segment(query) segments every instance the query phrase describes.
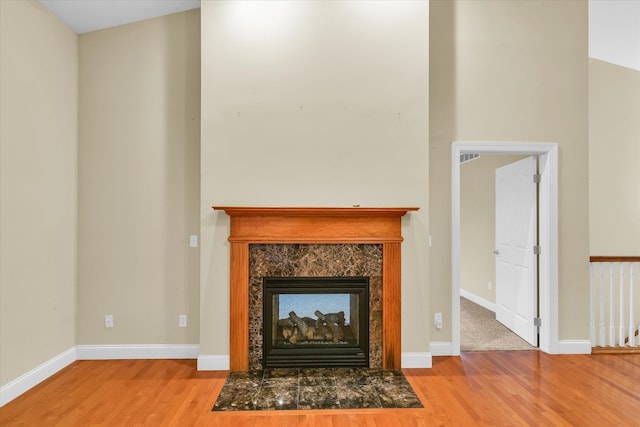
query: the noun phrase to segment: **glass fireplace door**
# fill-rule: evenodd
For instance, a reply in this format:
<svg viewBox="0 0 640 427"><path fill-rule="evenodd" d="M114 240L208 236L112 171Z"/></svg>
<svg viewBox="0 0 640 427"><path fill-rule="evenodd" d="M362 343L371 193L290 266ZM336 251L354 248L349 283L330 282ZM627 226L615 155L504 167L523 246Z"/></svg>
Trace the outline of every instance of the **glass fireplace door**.
<svg viewBox="0 0 640 427"><path fill-rule="evenodd" d="M263 367L276 367L368 366L368 321L369 317L368 288L368 278L308 278L264 278L264 338Z"/></svg>

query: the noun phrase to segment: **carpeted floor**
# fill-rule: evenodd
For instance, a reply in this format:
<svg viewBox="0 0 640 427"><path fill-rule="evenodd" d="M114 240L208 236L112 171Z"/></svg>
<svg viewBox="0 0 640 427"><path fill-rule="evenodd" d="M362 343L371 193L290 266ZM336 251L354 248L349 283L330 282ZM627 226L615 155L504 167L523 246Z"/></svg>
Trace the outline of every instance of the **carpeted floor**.
<svg viewBox="0 0 640 427"><path fill-rule="evenodd" d="M495 319L495 313L462 297L461 296L460 301L461 333L461 343L460 347L461 351L479 351L502 350L532 350L537 349L524 340L503 325Z"/></svg>
<svg viewBox="0 0 640 427"><path fill-rule="evenodd" d="M231 372L221 391L212 410L217 411L249 411L272 410L318 409L392 408L423 408L422 404L400 370L371 370L364 368L278 368L274 369L244 372Z"/></svg>

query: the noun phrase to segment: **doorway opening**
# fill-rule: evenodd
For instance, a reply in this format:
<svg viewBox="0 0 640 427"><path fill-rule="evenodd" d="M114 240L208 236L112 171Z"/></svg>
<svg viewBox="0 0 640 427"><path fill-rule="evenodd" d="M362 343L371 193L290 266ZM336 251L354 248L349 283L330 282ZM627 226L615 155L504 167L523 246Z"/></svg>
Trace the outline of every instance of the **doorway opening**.
<svg viewBox="0 0 640 427"><path fill-rule="evenodd" d="M558 198L557 143L513 143L491 142L453 142L452 147L451 163L452 177L452 294L452 343L451 354L460 355L460 259L461 255L460 202L460 156L469 153L537 156L539 160L539 169L540 179L538 196L539 204L539 235L538 244L540 251L538 258L539 302L539 349L548 353L557 353L558 341L558 308L557 304L558 288L558 231L557 227L558 217Z"/></svg>
<svg viewBox="0 0 640 427"><path fill-rule="evenodd" d="M537 156L491 155L476 156L474 160L461 163L461 230L460 287L461 351L518 350L530 350L538 348L538 335L534 320L538 315L537 257L534 253L534 248L537 244ZM461 158L472 155L464 154Z"/></svg>

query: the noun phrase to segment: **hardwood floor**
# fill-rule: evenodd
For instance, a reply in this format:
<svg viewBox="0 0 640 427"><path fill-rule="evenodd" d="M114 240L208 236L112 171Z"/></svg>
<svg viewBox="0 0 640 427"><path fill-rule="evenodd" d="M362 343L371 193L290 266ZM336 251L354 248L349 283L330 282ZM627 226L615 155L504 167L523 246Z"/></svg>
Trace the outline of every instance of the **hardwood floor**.
<svg viewBox="0 0 640 427"><path fill-rule="evenodd" d="M342 426L455 426L476 425L509 426L519 425L552 426L640 426L640 355L549 355L537 351L465 352L461 357L433 357L433 369L403 369L404 373L424 405L423 409L376 409L309 411L219 412L211 410L228 372L197 372L195 360L150 360L78 361L0 409L0 425L5 426L135 426L272 426L276 427L301 426L327 427Z"/></svg>

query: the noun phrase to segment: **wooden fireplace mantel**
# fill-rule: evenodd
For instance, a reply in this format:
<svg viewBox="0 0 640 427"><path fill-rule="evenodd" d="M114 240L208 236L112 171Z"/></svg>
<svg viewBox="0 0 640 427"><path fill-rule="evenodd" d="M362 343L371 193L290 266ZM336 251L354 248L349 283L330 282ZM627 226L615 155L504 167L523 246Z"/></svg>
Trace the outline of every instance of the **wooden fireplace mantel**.
<svg viewBox="0 0 640 427"><path fill-rule="evenodd" d="M249 331L248 323L249 279L249 244L254 243L321 243L354 243L383 244L383 304L382 363L384 369L400 369L401 343L400 312L401 269L400 246L402 241L401 228L401 217L410 211L418 211L418 207L395 207L381 208L359 207L243 207L213 206L214 210L223 211L231 217L229 239L230 247L230 370L235 371L248 371Z"/></svg>
<svg viewBox="0 0 640 427"><path fill-rule="evenodd" d="M213 210L223 210L231 216L254 216L258 215L263 216L403 216L410 211L416 211L420 208L414 207L362 207L358 206L348 207L246 207L224 206L213 206Z"/></svg>

